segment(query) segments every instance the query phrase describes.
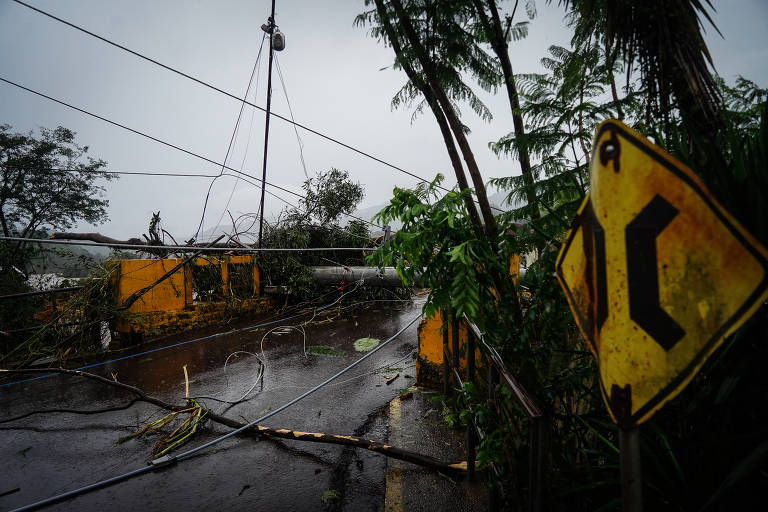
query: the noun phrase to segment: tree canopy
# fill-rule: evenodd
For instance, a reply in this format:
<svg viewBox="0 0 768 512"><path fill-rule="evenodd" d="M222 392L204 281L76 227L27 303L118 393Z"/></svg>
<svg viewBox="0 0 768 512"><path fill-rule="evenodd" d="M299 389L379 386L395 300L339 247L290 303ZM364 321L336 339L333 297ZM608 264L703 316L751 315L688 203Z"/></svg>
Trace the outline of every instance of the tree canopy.
<svg viewBox="0 0 768 512"><path fill-rule="evenodd" d="M404 227L368 261L395 266L406 284L416 278L429 289L423 312L470 319L543 411L549 432L546 443L548 506L551 510L614 510L618 493L616 431L607 418L600 394L597 368L576 328L553 271L559 247L579 205L588 193L592 138L599 122L617 117L693 168L721 203L759 239L768 243L768 173L768 91L741 77L732 87L716 76L702 34L712 8L708 0L559 0L573 34L570 46L542 48L542 74L515 74L511 65L515 52L510 43L524 36L529 25L514 22L520 3L532 18L534 2L487 0L365 0L376 7L356 19L371 26L371 35L394 49L396 69L404 70L409 82L394 98L393 106L429 106L439 126L457 178L459 192L442 189L442 176L409 190L396 188L389 204L376 218L382 222L400 221ZM744 508L735 497L759 482L758 464L765 465L764 437L748 426L768 421L762 412L758 420L750 403L767 392L757 360L766 356L762 336L768 323L768 309L764 308L734 336L688 388L654 417L652 438L642 440L650 465L644 471L646 504L653 510L699 510L715 503ZM485 433L477 457L494 463L494 485L503 492L506 508L523 509L527 498L517 491L531 484L525 465L528 425L525 417L512 413L514 401L502 399L489 410L471 385L460 389L465 405L460 417L473 420ZM518 160L523 174L496 177L490 183L508 194L515 209L490 213L480 172L464 134L470 121L461 118L456 104L466 103L486 121L494 112L478 111L472 87L507 94L514 122L487 145L498 155ZM525 276L510 276L510 260L532 252ZM725 443L738 431L739 443Z"/></svg>
<svg viewBox="0 0 768 512"><path fill-rule="evenodd" d="M104 222L107 218L108 200L104 198L105 188L98 182L115 179L113 175L106 172L106 161L88 156L88 147L77 144L74 131L60 126L54 129L41 128L38 137L31 133L14 133L9 125L0 125L0 226L3 236L26 238L42 234L50 230L62 230L70 228L80 220L94 224ZM2 266L15 265L21 272L26 272L25 263L30 255L26 242L3 243L4 261Z"/></svg>

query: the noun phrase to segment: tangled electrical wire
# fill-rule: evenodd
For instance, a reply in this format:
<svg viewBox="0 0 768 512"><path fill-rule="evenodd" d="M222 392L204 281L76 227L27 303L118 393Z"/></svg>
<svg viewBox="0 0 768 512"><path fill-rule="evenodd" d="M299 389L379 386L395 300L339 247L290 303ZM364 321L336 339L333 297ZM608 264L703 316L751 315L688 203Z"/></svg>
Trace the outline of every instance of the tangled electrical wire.
<svg viewBox="0 0 768 512"><path fill-rule="evenodd" d="M197 396L196 399L203 399L212 400L229 406L233 406L250 400L254 391L261 384L260 392L264 392L264 377L267 370L267 359L264 349L264 344L268 336L275 334L285 334L291 331L299 332L303 337L302 345L304 358L307 358L306 344L307 338L305 327L313 323L319 312L326 310L341 302L343 298L355 292L364 284L365 280L361 279L349 284L354 285L352 289L343 293L331 303L314 308L310 319L295 325L286 325L276 326L268 330L262 337L259 343L259 354L249 351L241 350L230 353L225 360L223 370L225 377L225 389L229 387L229 380L227 374L227 367L231 359L243 355L247 355L257 359L258 368L252 383L245 393L233 400L224 399L211 396ZM252 332L258 328L245 331Z"/></svg>

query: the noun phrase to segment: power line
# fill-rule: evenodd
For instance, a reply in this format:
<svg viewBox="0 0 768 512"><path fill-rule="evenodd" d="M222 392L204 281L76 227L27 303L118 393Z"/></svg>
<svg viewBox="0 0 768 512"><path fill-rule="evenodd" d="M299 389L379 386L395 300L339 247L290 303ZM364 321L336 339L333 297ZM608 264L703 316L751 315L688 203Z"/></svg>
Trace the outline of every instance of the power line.
<svg viewBox="0 0 768 512"><path fill-rule="evenodd" d="M11 165L6 167L20 169L44 170L62 172L76 172L98 174L130 175L141 176L174 177L183 177L206 178L229 177L235 178L243 181L255 187L260 187L255 183L245 178L228 173L224 173L220 175L208 174L184 173L177 173L153 171L114 171L86 169L51 167L42 167L32 166L28 167ZM266 193L274 198L295 209L300 209L297 205L266 189ZM381 227L371 222L351 214L343 214L350 217L367 223L376 227ZM348 232L348 234L363 239L367 238L349 231L345 226L340 229Z"/></svg>
<svg viewBox="0 0 768 512"><path fill-rule="evenodd" d="M26 91L95 118L164 145L228 170L269 185L279 190L286 192L302 199L307 199L303 195L261 179L255 176L241 171L194 152L145 133L104 117L45 94L22 85L7 79L0 76L0 81L4 82ZM343 213L347 216L362 221L379 228L383 228L381 226L351 214Z"/></svg>
<svg viewBox="0 0 768 512"><path fill-rule="evenodd" d="M19 0L11 0L14 2L79 31L117 48L181 76L194 82L266 113L266 109L258 105L218 87L168 65L162 63L139 52L133 50L57 16ZM343 147L384 165L414 178L421 182L430 183L432 182L416 174L327 135L307 126L273 112L267 114ZM437 184L437 188L449 193L452 190ZM491 209L504 213L504 210L491 205ZM1 78L0 79L14 85L18 85ZM377 227L382 228L381 226L371 223ZM294 196L298 194L291 192ZM478 201L473 200L476 204ZM268 182L264 182L273 186Z"/></svg>
<svg viewBox="0 0 768 512"><path fill-rule="evenodd" d="M265 193L271 196L296 210L300 210L298 206L270 191L265 189ZM366 237L350 231L348 227L340 227L341 230L354 237L368 241L370 241L370 237ZM255 187L259 187L257 184L245 178L226 173L225 172L222 176L234 177L247 183ZM379 227L369 221L367 221L351 214L344 214L350 217L357 219L377 227ZM231 236L237 236L242 233L237 232L237 228L233 225L233 230L236 232ZM223 213L219 220L218 225L223 217Z"/></svg>
<svg viewBox="0 0 768 512"><path fill-rule="evenodd" d="M2 77L0 77L1 81L64 106L118 127L177 150L215 165L259 181L263 181L259 178L237 170L224 164L194 152L145 133L104 117L40 92L27 87ZM270 186L289 193L298 197L303 198L304 196L290 190L268 182Z"/></svg>
<svg viewBox="0 0 768 512"><path fill-rule="evenodd" d="M183 173L152 171L118 171L110 170L88 169L57 167L23 166L9 165L3 165L7 168L26 170L35 170L80 173L101 174L128 175L147 176L182 177L188 177L211 178L219 176L215 174ZM224 174L228 176L233 175Z"/></svg>
<svg viewBox="0 0 768 512"><path fill-rule="evenodd" d="M155 348L129 355L123 356L100 362L86 365L76 368L73 370L81 371L110 364L121 361L143 356L149 354L202 341L206 341L224 336L230 335L251 330L255 330L263 327L281 323L306 315L310 312L305 312L275 320L217 333L180 342L173 344ZM0 384L0 388L9 387L18 384L49 378L58 375L57 373L47 373L42 375Z"/></svg>
<svg viewBox="0 0 768 512"><path fill-rule="evenodd" d="M10 168L23 169L52 171L63 172L100 174L121 175L169 177L217 178L218 177L231 177L239 179L255 187L259 186L251 181L236 175L228 173L218 174L178 173L154 171L124 171L102 170L88 169L30 166L28 167L11 165L6 167ZM270 191L266 191L267 193L291 207L298 208L296 205L275 194Z"/></svg>
<svg viewBox="0 0 768 512"><path fill-rule="evenodd" d="M103 243L87 241L76 241L53 239L41 239L17 237L10 237L0 236L0 241L15 242L26 242L43 244L88 246L107 247L111 248L144 250L151 249L165 249L175 251L185 251L220 252L252 252L256 253L261 252L303 252L356 251L373 252L377 248L363 247L337 247L287 248L253 248L231 247L196 247L172 245L153 245L110 243Z"/></svg>
<svg viewBox="0 0 768 512"><path fill-rule="evenodd" d="M95 38L124 51L197 83L203 86L262 111L266 112L265 108L252 103L247 100L179 70L156 60L97 34L20 0L11 0L16 3ZM430 183L430 181L402 168L354 147L302 124L275 113L271 111L270 115L343 147L414 178L422 182ZM438 186L443 190L451 191L444 187Z"/></svg>
<svg viewBox="0 0 768 512"><path fill-rule="evenodd" d="M267 318L263 322L196 338L147 350L140 352L74 368L74 370L85 370L139 357L149 354L202 341L206 341L220 337L245 332L249 332L257 330L261 328L285 322L307 315L313 311L306 311L304 312L273 320L277 314ZM54 373L50 373L39 376L22 379L6 383L0 384L0 388L10 387L14 385L48 378L60 374ZM313 312L321 311L330 307L339 301L337 300L331 303L314 308ZM322 299L328 295L337 292L334 289L333 291L317 296L309 300L310 303L314 301ZM288 308L285 312L298 310L302 305L301 303ZM150 265L162 261L158 259L153 261ZM49 293L49 291L44 292L31 292L34 293ZM126 275L136 271L132 271L121 275ZM61 291L65 291L65 289L58 289L57 292Z"/></svg>
<svg viewBox="0 0 768 512"><path fill-rule="evenodd" d="M296 127L291 105L288 95L285 83L277 55L275 55L275 62L281 84L286 101L297 140L300 157L300 161L306 178L309 179L303 151L304 146L300 136Z"/></svg>
<svg viewBox="0 0 768 512"><path fill-rule="evenodd" d="M276 319L277 314L268 317L259 323L225 331L155 348L140 352L78 367L73 370L85 370L143 356L149 354L198 342L243 332L251 332L272 325L291 320L327 309L337 303L339 299L321 306L315 306L312 311L307 311ZM320 300L337 291L332 290L285 309L280 313L286 313L298 310L302 307L316 301ZM58 375L56 372L0 384L0 389L18 384L44 379ZM120 275L127 275L162 261L157 258L149 264L129 272L124 272ZM345 308L367 303L380 302L376 300L359 302ZM38 292L30 292L34 294L51 293L51 290ZM13 298L28 294L17 294L6 298ZM71 289L58 289L54 292L66 291ZM82 287L72 287L71 290L82 289ZM348 292L342 294L340 298L345 296Z"/></svg>
<svg viewBox="0 0 768 512"><path fill-rule="evenodd" d="M243 155L240 166L241 172L245 167L245 163L247 158L253 131L253 128L255 116L255 109L250 109L250 117L249 130ZM262 39L261 45L259 51L259 56L257 57L256 80L254 88L254 98L257 97L259 84L261 62L260 58L266 35L266 33ZM240 180L236 180L232 187L226 204L220 216L215 225L216 226L220 225L225 213L229 212L228 208L234 196L235 190ZM246 92L246 98L249 96Z"/></svg>

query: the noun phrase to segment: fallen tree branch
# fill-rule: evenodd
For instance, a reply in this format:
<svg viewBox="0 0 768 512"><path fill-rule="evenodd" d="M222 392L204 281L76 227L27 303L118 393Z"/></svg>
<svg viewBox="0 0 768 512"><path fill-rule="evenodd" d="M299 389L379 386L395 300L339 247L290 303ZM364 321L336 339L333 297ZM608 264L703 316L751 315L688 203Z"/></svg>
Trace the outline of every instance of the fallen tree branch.
<svg viewBox="0 0 768 512"><path fill-rule="evenodd" d="M12 422L37 414L60 413L68 414L91 415L100 414L128 409L141 399L135 398L124 405L94 410L84 410L60 408L53 409L37 410L31 411L22 415L0 420L0 424Z"/></svg>
<svg viewBox="0 0 768 512"><path fill-rule="evenodd" d="M367 449L386 456L415 464L442 472L467 472L467 461L455 463L444 462L430 456L384 444L374 440L364 439L353 436L297 431L286 429L276 429L260 425L255 425L250 429L243 431L244 434L255 434L262 437L343 445ZM79 376L83 377L127 391L137 395L138 399L171 411L180 411L186 409L188 405L177 405L169 403L147 394L139 388L90 373L77 370L71 370L62 368L30 369L12 370L0 368L0 374L47 373L56 373ZM247 425L246 423L208 411L208 418L212 421L234 429L241 428Z"/></svg>
<svg viewBox="0 0 768 512"><path fill-rule="evenodd" d="M189 406L185 405L177 406L148 395L142 389L115 380L111 380L101 376L79 370L73 370L61 368L26 368L22 369L0 369L0 374L50 373L58 373L79 376L94 380L102 383L128 391L138 396L140 400L150 403L159 407L174 411L186 409Z"/></svg>

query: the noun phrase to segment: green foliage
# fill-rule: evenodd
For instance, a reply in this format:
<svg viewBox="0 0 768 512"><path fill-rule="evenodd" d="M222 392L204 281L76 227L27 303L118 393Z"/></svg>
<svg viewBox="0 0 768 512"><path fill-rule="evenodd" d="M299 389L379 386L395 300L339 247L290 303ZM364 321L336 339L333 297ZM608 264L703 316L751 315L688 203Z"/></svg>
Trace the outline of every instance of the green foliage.
<svg viewBox="0 0 768 512"><path fill-rule="evenodd" d="M301 201L304 208L305 215L314 218L322 225L337 222L343 214L350 214L364 197L363 189L359 183L352 183L347 172L333 168L327 172L319 172L316 177L309 178L303 183L304 197Z"/></svg>
<svg viewBox="0 0 768 512"><path fill-rule="evenodd" d="M521 176L492 179L490 183L500 189L509 191L508 200L512 204L524 204L506 214L509 220L531 219L531 212L526 200L531 190L537 199L537 204L544 214L555 214L537 225L545 234L544 239L557 237L569 223L588 188L588 170L591 142L596 126L603 120L631 110L636 105L636 95L631 92L617 101L607 97L607 91L611 86L612 74L617 64L606 62L605 56L594 43L573 51L556 45L549 48L550 57L541 60L543 65L550 72L546 74L517 75L523 102L521 107L528 124L528 133L522 136L511 133L488 146L496 153L517 156L523 144L537 161L531 168L536 182L527 185Z"/></svg>
<svg viewBox="0 0 768 512"><path fill-rule="evenodd" d="M263 242L264 247L277 248L329 247L328 252L317 252L259 253L257 260L265 283L289 287L293 296L299 299L306 299L316 295L318 288L313 278L311 266L340 264L347 265L359 265L364 263L363 256L345 252L335 252L331 248L365 246L371 241L367 222L355 219L344 225L342 215L352 213L364 195L362 185L351 181L346 171L331 169L305 181L304 186L305 196L299 208L286 208L275 223L265 223Z"/></svg>
<svg viewBox="0 0 768 512"><path fill-rule="evenodd" d="M716 198L755 236L764 243L768 245L768 175L765 170L768 159L768 90L760 88L749 80L739 77L734 87L730 87L720 80L719 84L725 107L719 112L724 125L706 146L688 129L688 125L680 121L673 124L664 132L657 131L655 135L658 143L676 157L691 167L702 179Z"/></svg>
<svg viewBox="0 0 768 512"><path fill-rule="evenodd" d="M518 249L515 239L507 236L499 238L496 246L491 245L466 214L464 195L471 192L439 194L439 186L444 178L440 174L430 183L422 183L412 190L395 188L391 201L375 218L384 223L400 219L402 227L389 243L367 258L369 262L381 266L394 266L406 286L417 284L430 290L424 306L424 314L431 315L440 309L466 316L479 325L498 324L498 314L492 290L493 284L490 274L507 275L509 257Z"/></svg>
<svg viewBox="0 0 768 512"><path fill-rule="evenodd" d="M44 309L45 300L41 295L17 299L6 299L0 302L0 323L2 331L10 331L27 328L34 324L34 315ZM34 291L27 282L23 273L14 267L4 267L0 275L0 295L7 295ZM12 343L9 336L0 335L0 353L5 352ZM6 261L13 256L4 253L9 252L9 246L0 243L0 257Z"/></svg>
<svg viewBox="0 0 768 512"><path fill-rule="evenodd" d="M468 104L474 113L487 122L493 118L492 113L466 82L465 74L472 77L483 90L495 92L502 83L503 77L494 58L483 48L479 36L481 32L473 16L474 8L470 1L431 2L417 1L403 1L403 6L425 50L428 54L438 82L452 102L457 112L460 101ZM410 79L392 98L392 108L414 107L413 121L427 106L426 100L421 97L418 87ZM392 45L387 36L375 7L357 16L354 25L363 26L370 25L372 36L388 45ZM423 72L414 51L407 42L402 33L397 33L398 43L404 50L394 63L394 69L402 69L403 65L410 66L420 76ZM527 32L527 24L516 24L510 31L511 37L523 37ZM397 17L385 1L385 8L398 29ZM373 5L373 0L365 0L365 6Z"/></svg>
<svg viewBox="0 0 768 512"><path fill-rule="evenodd" d="M12 132L10 125L0 125L0 232L4 237L44 238L50 230L62 230L70 228L77 222L99 223L107 219L108 200L102 199L104 188L96 183L100 180L111 180L114 176L105 172L106 162L87 156L88 147L78 145L75 140L75 133L61 126L52 130L41 127L39 135ZM31 291L27 281L29 274L42 268L44 264L63 260L64 250L42 250L39 245L22 242L2 241L0 245L0 296ZM29 328L39 323L35 318L45 307L44 297L0 301L0 325L8 330ZM10 341L4 336L2 351L6 352L17 344L19 335Z"/></svg>
<svg viewBox="0 0 768 512"><path fill-rule="evenodd" d="M80 282L82 289L72 292L67 299L57 302L56 307L45 300L40 300L32 322L38 329L24 336L16 338L0 352L0 361L28 362L37 358L51 357L63 360L76 355L82 356L102 350L102 331L108 327L108 321L113 317L116 289L114 280L117 266L107 264L97 267L91 275Z"/></svg>
<svg viewBox="0 0 768 512"><path fill-rule="evenodd" d="M100 180L111 180L115 176L105 172L106 162L87 156L88 147L78 145L75 141L75 133L61 126L53 130L41 128L38 138L31 134L12 133L10 125L0 125L0 225L3 236L27 237L44 234L41 230L61 230L71 228L78 220L94 224L106 221L108 200L102 199L104 188L96 184ZM28 259L34 252L21 242L12 243L2 242L10 248L4 252L8 260L1 262L4 270L13 265L25 272Z"/></svg>
<svg viewBox="0 0 768 512"><path fill-rule="evenodd" d="M629 75L633 69L639 70L642 89L647 91L643 99L647 123L665 126L669 120L669 114L676 110L687 123L691 133L705 136L718 128L718 114L721 97L711 69L712 61L702 34L705 23L716 29L708 11L713 8L708 0L648 0L641 2L630 0L563 0L562 5L571 10L569 14L575 33L573 45L577 47L594 40L600 42L610 60L621 58L627 64L626 71Z"/></svg>
<svg viewBox="0 0 768 512"><path fill-rule="evenodd" d="M354 347L357 352L368 352L380 344L380 340L376 338L365 337L359 339L354 342Z"/></svg>
<svg viewBox="0 0 768 512"><path fill-rule="evenodd" d="M468 218L462 198L471 191L439 193L440 176L411 190L396 188L389 205L378 215L381 221L401 220L404 228L369 260L374 264L395 266L403 280L430 288L423 312L464 315L478 325L502 356L507 366L544 413L547 429L548 504L552 510L611 510L619 506L617 428L610 422L602 400L596 363L577 331L553 270L561 239L589 188L588 176L592 137L599 122L615 116L652 138L698 173L721 202L759 239L768 243L768 91L741 77L733 87L710 76L696 16L707 16L703 2L682 0L670 6L624 1L613 4L603 1L565 1L572 9L568 18L575 32L571 48L551 47L543 63L547 73L516 76L527 133L516 130L489 146L495 153L519 158L525 149L532 157L533 184L519 176L495 178L491 184L508 192L510 201L523 206L498 216L500 239L488 242ZM727 343L681 395L666 406L642 432L646 508L657 510L745 509L764 479L767 456L762 428L768 420L762 409L754 406L768 390L759 375L766 347L762 340L768 320L764 307L752 322ZM460 392L460 408L455 411L442 399L443 416L452 426L474 422L487 432L477 452L482 464L495 464L508 504L523 509L526 499L529 421L505 386L497 387L493 404L480 399L477 389L467 384ZM451 36L450 23L477 28L471 12L457 5L441 6L440 16L453 16L430 25L428 2L405 3L423 38L439 47L441 39L468 47L456 52L465 55L486 36L475 31L470 42ZM519 283L523 305L522 320L516 323L511 306L492 290L513 252L532 251L537 257ZM395 97L395 106L418 98L416 87ZM626 85L617 88L615 75L626 73ZM439 50L433 57L442 63L450 62ZM657 44L672 33L681 40ZM471 74L482 88L491 83ZM532 192L537 208L528 207ZM383 32L374 26L373 34L383 38ZM428 25L441 34L428 34Z"/></svg>
<svg viewBox="0 0 768 512"><path fill-rule="evenodd" d="M328 504L333 503L341 499L343 495L339 491L332 489L328 489L323 491L321 498L321 500L324 504Z"/></svg>
<svg viewBox="0 0 768 512"><path fill-rule="evenodd" d="M440 395L428 398L430 402L440 407L440 415L443 421L451 428L458 428L460 425L460 420L459 413L455 412L453 408L448 403L448 399Z"/></svg>

